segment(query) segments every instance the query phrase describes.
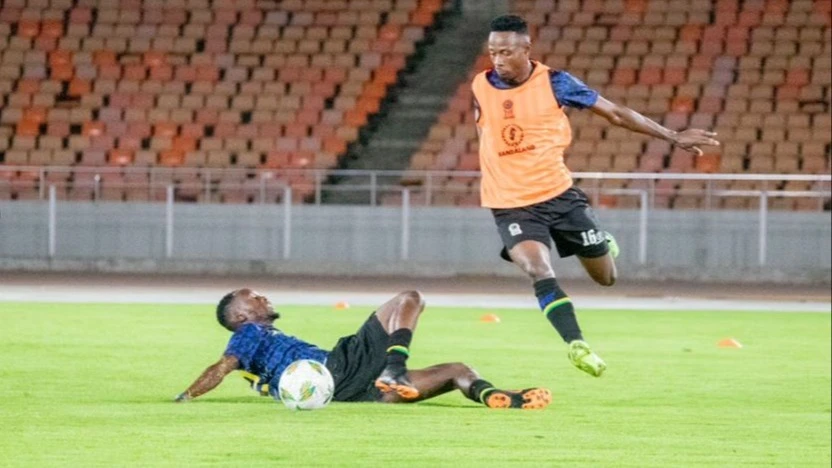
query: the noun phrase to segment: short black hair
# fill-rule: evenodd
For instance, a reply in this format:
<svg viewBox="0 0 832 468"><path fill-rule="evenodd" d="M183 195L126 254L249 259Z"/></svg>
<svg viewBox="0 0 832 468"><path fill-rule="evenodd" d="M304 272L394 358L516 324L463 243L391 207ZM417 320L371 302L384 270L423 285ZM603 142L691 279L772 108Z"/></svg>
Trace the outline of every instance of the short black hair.
<svg viewBox="0 0 832 468"><path fill-rule="evenodd" d="M217 305L216 310L216 318L220 325L229 330L232 330L228 321L227 317L230 304L235 299L236 295L236 291L232 291L224 296Z"/></svg>
<svg viewBox="0 0 832 468"><path fill-rule="evenodd" d="M529 35L528 23L522 17L515 15L503 15L492 19L490 26L491 32L514 32L520 34Z"/></svg>

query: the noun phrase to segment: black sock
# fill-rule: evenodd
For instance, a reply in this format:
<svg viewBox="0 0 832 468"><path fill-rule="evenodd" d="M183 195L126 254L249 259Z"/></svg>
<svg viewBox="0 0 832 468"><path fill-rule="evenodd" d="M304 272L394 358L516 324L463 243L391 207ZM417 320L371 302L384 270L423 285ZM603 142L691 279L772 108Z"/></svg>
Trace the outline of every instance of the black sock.
<svg viewBox="0 0 832 468"><path fill-rule="evenodd" d="M562 337L564 341L568 343L575 340L582 340L583 337L574 312L574 308L570 298L560 288L555 278L547 278L534 283L535 293L541 309L554 327Z"/></svg>
<svg viewBox="0 0 832 468"><path fill-rule="evenodd" d="M405 363L409 356L409 348L412 337L412 330L406 328L402 328L395 331L390 335L388 345L387 352L386 365L390 367L405 367Z"/></svg>
<svg viewBox="0 0 832 468"><path fill-rule="evenodd" d="M490 382L480 379L473 382L469 388L468 392L466 396L473 401L484 404L484 401L488 396L495 388Z"/></svg>

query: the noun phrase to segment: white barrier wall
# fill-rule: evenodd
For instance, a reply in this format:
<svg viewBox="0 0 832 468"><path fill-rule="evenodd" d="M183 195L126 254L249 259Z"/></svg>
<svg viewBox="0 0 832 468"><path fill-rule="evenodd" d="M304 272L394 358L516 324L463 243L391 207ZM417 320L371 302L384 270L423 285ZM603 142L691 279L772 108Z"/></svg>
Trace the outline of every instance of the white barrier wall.
<svg viewBox="0 0 832 468"><path fill-rule="evenodd" d="M168 233L166 204L57 202L54 221L54 256L49 256L49 211L47 202L1 202L0 207L0 269L55 269L266 273L448 275L460 274L517 275L517 270L497 256L501 246L489 212L483 209L426 207L414 207L405 212L397 207L297 205L288 214L282 205L173 205L172 232ZM622 251L618 264L622 273L643 278L762 280L829 282L832 265L832 224L829 213L771 212L766 214L765 248L760 257L760 214L756 211L677 211L657 210L649 212L646 234L646 264L639 263L639 212L626 210L598 211L603 227L616 235ZM554 263L559 276L583 275L578 263L573 258ZM167 257L168 235L172 235L171 256Z"/></svg>

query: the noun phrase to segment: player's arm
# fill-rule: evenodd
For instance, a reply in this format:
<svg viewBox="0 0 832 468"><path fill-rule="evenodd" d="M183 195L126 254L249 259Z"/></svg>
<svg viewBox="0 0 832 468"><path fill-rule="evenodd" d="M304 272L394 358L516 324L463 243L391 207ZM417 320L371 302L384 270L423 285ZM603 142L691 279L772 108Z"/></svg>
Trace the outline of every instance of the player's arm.
<svg viewBox="0 0 832 468"><path fill-rule="evenodd" d="M219 361L205 369L202 373L187 390L176 397L175 402L181 402L186 401L197 397L208 392L218 386L227 375L239 368L239 361L237 357L229 355L224 355Z"/></svg>
<svg viewBox="0 0 832 468"><path fill-rule="evenodd" d="M636 132L645 134L664 139L686 150L702 155L703 151L698 146L703 145L719 146L719 142L713 138L716 133L698 129L689 129L678 132L668 129L625 106L616 104L598 95L596 103L589 108L595 113L602 116L614 125L620 126Z"/></svg>

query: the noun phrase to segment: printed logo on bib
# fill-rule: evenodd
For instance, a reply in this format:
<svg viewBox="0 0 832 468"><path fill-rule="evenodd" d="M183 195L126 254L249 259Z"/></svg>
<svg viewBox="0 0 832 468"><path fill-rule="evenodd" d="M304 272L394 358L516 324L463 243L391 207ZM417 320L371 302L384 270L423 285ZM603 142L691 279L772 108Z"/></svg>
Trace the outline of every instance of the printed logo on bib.
<svg viewBox="0 0 832 468"><path fill-rule="evenodd" d="M513 101L509 100L507 100L503 102L504 115L504 119L512 119L514 118L513 107Z"/></svg>
<svg viewBox="0 0 832 468"><path fill-rule="evenodd" d="M503 127L501 134L503 142L511 148L498 153L499 156L507 156L531 151L535 149L535 145L520 146L524 139L525 135L524 130L519 126L514 124L510 124Z"/></svg>
<svg viewBox="0 0 832 468"><path fill-rule="evenodd" d="M512 147L515 147L521 144L524 138L524 132L522 128L514 124L510 124L505 126L502 130L502 138L505 144Z"/></svg>

